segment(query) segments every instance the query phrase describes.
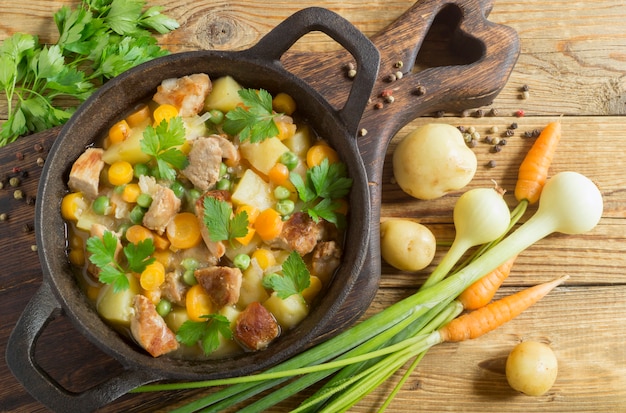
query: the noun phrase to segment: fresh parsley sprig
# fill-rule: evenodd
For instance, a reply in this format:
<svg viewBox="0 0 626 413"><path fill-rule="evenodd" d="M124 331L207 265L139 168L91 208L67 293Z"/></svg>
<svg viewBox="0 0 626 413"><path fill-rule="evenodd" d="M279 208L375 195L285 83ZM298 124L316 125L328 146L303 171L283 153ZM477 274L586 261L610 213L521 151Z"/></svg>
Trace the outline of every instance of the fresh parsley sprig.
<svg viewBox="0 0 626 413"><path fill-rule="evenodd" d="M230 328L230 321L222 315L216 314L201 315L207 321L199 321L187 320L181 325L177 333L176 337L178 341L188 346L193 346L199 342L206 356L210 354L218 348L220 343L219 338L220 333L226 339L232 339L232 332Z"/></svg>
<svg viewBox="0 0 626 413"><path fill-rule="evenodd" d="M90 237L87 241L87 251L90 253L89 260L100 269L99 280L106 284L112 284L115 293L129 289L129 283L127 274L131 272L140 273L145 270L146 266L152 263L155 259L152 255L155 249L152 239L143 240L136 244L130 243L125 246L122 251L126 259L126 267L124 267L116 260L115 256L119 240L113 232L109 231L105 231L102 237L94 236Z"/></svg>
<svg viewBox="0 0 626 413"><path fill-rule="evenodd" d="M285 299L294 294L301 294L310 284L310 274L301 256L296 251L292 251L282 265L282 276L276 273L272 273L265 276L262 281L264 287L275 291L280 299Z"/></svg>
<svg viewBox="0 0 626 413"><path fill-rule="evenodd" d="M247 212L243 211L233 216L233 210L231 205L227 202L211 196L205 196L203 201L204 211L204 222L208 230L210 238L213 242L226 241L232 242L235 238L247 236L249 220Z"/></svg>
<svg viewBox="0 0 626 413"><path fill-rule="evenodd" d="M238 135L241 142L248 141L252 143L257 143L267 139L278 135L279 131L274 119L280 115L273 112L272 105L272 97L270 93L263 89L241 89L238 93L245 107L239 106L232 110L226 113L226 119L223 125L223 130L227 133L233 136Z"/></svg>
<svg viewBox="0 0 626 413"><path fill-rule="evenodd" d="M143 138L140 142L140 147L143 152L152 157L157 169L158 177L165 180L173 181L176 177L176 168L180 170L184 169L188 164L188 157L178 148L185 143L185 128L183 120L179 115L168 120L163 120L155 127L148 125L143 134Z"/></svg>
<svg viewBox="0 0 626 413"><path fill-rule="evenodd" d="M353 180L347 176L347 168L345 164L340 162L331 163L325 158L321 163L308 170L306 174L306 179L303 179L299 174L294 172L290 173L290 179L297 191L300 199L303 203L302 210L307 212L311 218L318 222L321 217L341 228L345 223L345 215L336 212L340 205L337 200L346 196L349 193Z"/></svg>
<svg viewBox="0 0 626 413"><path fill-rule="evenodd" d="M178 24L175 20L162 14L160 7L151 7L142 13L146 0L85 0L75 9L64 6L53 15L59 35L56 44L42 45L36 35L17 33L4 40L0 48L0 88L4 91L7 107L7 120L0 126L0 147L12 142L22 135L45 130L66 123L77 107L106 81L139 64L169 53L158 45L152 31L166 33L177 28Z"/></svg>

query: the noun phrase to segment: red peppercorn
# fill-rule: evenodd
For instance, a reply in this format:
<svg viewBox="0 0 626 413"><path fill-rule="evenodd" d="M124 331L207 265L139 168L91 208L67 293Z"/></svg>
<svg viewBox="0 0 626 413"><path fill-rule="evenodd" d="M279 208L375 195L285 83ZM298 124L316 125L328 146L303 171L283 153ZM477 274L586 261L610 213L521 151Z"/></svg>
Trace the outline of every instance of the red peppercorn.
<svg viewBox="0 0 626 413"><path fill-rule="evenodd" d="M524 110L520 109L521 110L517 110L515 114L516 117L520 117L520 118L524 116L525 114Z"/></svg>

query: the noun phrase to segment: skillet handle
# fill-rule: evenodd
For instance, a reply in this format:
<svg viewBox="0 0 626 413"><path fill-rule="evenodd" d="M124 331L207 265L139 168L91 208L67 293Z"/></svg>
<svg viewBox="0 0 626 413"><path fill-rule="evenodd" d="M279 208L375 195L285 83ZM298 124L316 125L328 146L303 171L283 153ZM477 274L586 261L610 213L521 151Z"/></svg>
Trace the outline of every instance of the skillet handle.
<svg viewBox="0 0 626 413"><path fill-rule="evenodd" d="M39 336L50 322L62 314L62 310L48 283L44 281L38 291L31 299L19 319L9 338L6 351L6 361L9 368L14 375L30 393L37 400L53 411L64 412L90 412L118 398L133 389L144 384L160 379L152 373L135 370L126 370L118 376L110 379L98 385L79 393L69 391L47 374L35 360L35 349Z"/></svg>
<svg viewBox="0 0 626 413"><path fill-rule="evenodd" d="M336 41L350 53L356 62L357 72L353 84L359 86L350 88L349 95L343 107L336 112L351 135L355 135L364 110L367 104L378 74L380 59L380 54L370 39L344 18L330 10L318 7L311 7L300 10L289 17L260 39L258 43L245 52L253 56L261 57L281 70L286 71L279 60L291 47L298 40L306 34L315 31L321 31Z"/></svg>

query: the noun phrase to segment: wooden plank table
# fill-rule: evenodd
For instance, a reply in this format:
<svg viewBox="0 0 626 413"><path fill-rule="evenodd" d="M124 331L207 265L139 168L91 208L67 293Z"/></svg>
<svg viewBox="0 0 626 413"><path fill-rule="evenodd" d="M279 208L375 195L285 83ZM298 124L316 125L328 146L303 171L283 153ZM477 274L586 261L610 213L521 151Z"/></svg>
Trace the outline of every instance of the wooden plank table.
<svg viewBox="0 0 626 413"><path fill-rule="evenodd" d="M383 180L383 217L416 217L431 228L442 242L454 237L451 212L457 193L429 202L412 200L393 184L389 157L398 141L417 126L430 122L444 122L459 126L473 126L484 136L493 125L503 131L514 122L519 127L500 153L490 153L489 145L479 144L475 149L480 164L471 187L489 185L493 179L510 192L505 197L512 206L516 168L532 141L521 137L523 132L541 127L562 115L563 137L551 171L576 170L592 178L603 192L605 207L603 218L593 232L578 236L551 235L521 254L500 295L568 273L572 278L519 318L482 338L459 344L439 345L428 353L387 411L454 412L626 412L626 325L621 321L626 311L626 152L623 148L626 137L626 45L623 22L626 17L626 4L615 0L593 0L581 2L530 0L525 2L495 1L489 20L515 28L521 37L521 55L508 83L492 105L482 108L486 114L495 107L498 116L483 116L446 113L444 117L420 117L401 130L392 142L387 154ZM250 47L265 33L296 10L308 6L322 6L338 12L370 37L389 24L413 4L412 0L384 1L264 1L152 0L181 23L181 28L158 41L173 52L202 49L234 50ZM36 194L40 165L57 131L23 138L0 150L0 179L21 174L20 188L4 187L0 192L0 212L8 215L0 224L0 248L3 264L0 270L0 351L4 355L7 339L24 307L42 282L32 229L34 209L31 197ZM80 391L120 372L123 367L100 352L75 330L66 318L60 316L45 329L35 353L42 367L69 390ZM527 397L509 389L504 376L504 360L513 345L529 338L551 344L559 360L559 375L553 388L543 397ZM76 6L80 1L6 0L0 6L0 41L20 30L38 34L43 42L55 42L52 13L63 5ZM164 412L207 392L198 390L125 396L98 411ZM380 289L366 317L415 291L429 270L413 274L398 271L383 263ZM13 377L3 361L0 365L0 411L29 412L46 411ZM294 45L294 51L322 52L336 47L331 40L312 33ZM357 412L373 412L396 381L392 379L351 410ZM283 412L310 394L306 391L274 409ZM529 98L521 99L521 86L529 86ZM25 197L14 199L14 189L22 189ZM0 118L6 118L6 105L0 105ZM495 169L484 166L491 160L497 161ZM440 259L446 249L440 247L435 260ZM519 109L525 112L524 118L514 116Z"/></svg>

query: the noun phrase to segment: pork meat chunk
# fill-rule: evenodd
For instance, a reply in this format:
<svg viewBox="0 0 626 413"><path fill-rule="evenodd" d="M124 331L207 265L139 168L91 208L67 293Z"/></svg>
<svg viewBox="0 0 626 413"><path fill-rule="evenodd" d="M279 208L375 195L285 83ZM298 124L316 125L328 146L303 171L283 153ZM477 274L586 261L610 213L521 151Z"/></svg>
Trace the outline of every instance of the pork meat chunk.
<svg viewBox="0 0 626 413"><path fill-rule="evenodd" d="M148 210L145 214L143 220L143 225L148 228L156 231L160 234L163 234L168 224L178 212L181 206L181 201L170 188L160 185L158 185L154 195L153 196L153 200Z"/></svg>
<svg viewBox="0 0 626 413"><path fill-rule="evenodd" d="M317 244L313 251L311 262L311 272L325 282L329 282L333 274L340 264L341 261L342 251L335 241L324 241Z"/></svg>
<svg viewBox="0 0 626 413"><path fill-rule="evenodd" d="M136 295L134 301L134 307L135 313L131 320L131 332L135 340L150 354L154 357L158 357L174 350L178 349L179 345L174 333L168 328L164 320L157 312L155 306L149 299L142 295Z"/></svg>
<svg viewBox="0 0 626 413"><path fill-rule="evenodd" d="M240 313L235 323L234 334L235 339L243 346L249 350L254 351L265 349L280 333L279 325L273 315L264 307L258 302L252 302Z"/></svg>
<svg viewBox="0 0 626 413"><path fill-rule="evenodd" d="M189 287L183 280L183 273L176 271L170 271L165 276L165 281L160 287L162 296L171 302L181 306L185 306L185 298Z"/></svg>
<svg viewBox="0 0 626 413"><path fill-rule="evenodd" d="M282 230L279 236L269 242L269 246L292 251L296 251L302 256L312 252L318 241L324 238L325 230L324 221L320 220L317 224L308 214L301 212L295 212L284 224Z"/></svg>
<svg viewBox="0 0 626 413"><path fill-rule="evenodd" d="M87 198L94 199L98 196L100 174L104 166L104 161L102 160L103 150L99 148L87 148L74 163L70 171L68 185L71 190L75 192L82 192Z"/></svg>
<svg viewBox="0 0 626 413"><path fill-rule="evenodd" d="M170 104L176 107L179 111L179 115L183 117L189 117L197 114L203 109L205 100L212 89L212 85L208 75L203 73L199 73L179 78L172 78L164 80L161 85L157 87L157 93L153 96L153 100L160 104Z"/></svg>
<svg viewBox="0 0 626 413"><path fill-rule="evenodd" d="M189 180L196 187L202 191L207 191L215 185L219 178L220 167L222 159L222 151L218 141L210 137L203 137L195 140L188 155L189 162L186 168L182 172Z"/></svg>
<svg viewBox="0 0 626 413"><path fill-rule="evenodd" d="M194 274L198 282L206 291L213 303L220 307L236 304L239 298L242 281L242 274L241 269L222 266L214 266L197 269Z"/></svg>

